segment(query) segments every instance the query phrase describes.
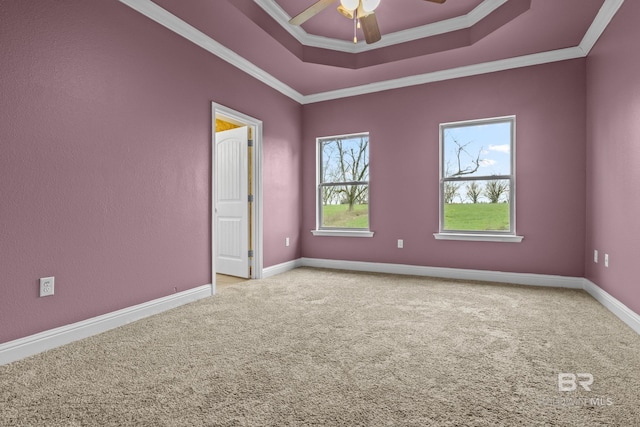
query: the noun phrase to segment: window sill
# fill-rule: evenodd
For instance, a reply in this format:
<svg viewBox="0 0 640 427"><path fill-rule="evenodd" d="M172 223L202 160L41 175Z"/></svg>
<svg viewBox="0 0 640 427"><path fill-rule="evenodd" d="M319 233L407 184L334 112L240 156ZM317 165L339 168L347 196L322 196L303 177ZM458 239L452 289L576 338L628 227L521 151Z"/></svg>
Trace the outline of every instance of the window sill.
<svg viewBox="0 0 640 427"><path fill-rule="evenodd" d="M434 233L435 240L447 240L470 241L499 242L507 242L518 243L523 240L524 236L508 235L501 235L497 234L493 235L489 234L474 234L452 233Z"/></svg>
<svg viewBox="0 0 640 427"><path fill-rule="evenodd" d="M374 236L374 232L366 230L311 230L311 233L315 236L320 236L343 237L356 237L363 238L361 237L369 238Z"/></svg>

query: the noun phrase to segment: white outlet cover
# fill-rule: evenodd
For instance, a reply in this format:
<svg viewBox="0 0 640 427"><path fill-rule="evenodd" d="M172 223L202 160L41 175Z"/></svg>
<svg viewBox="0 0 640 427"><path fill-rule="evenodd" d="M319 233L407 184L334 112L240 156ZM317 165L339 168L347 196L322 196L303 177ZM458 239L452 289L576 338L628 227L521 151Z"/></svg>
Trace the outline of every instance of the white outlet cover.
<svg viewBox="0 0 640 427"><path fill-rule="evenodd" d="M54 295L55 277L46 277L44 278L40 278L40 297Z"/></svg>

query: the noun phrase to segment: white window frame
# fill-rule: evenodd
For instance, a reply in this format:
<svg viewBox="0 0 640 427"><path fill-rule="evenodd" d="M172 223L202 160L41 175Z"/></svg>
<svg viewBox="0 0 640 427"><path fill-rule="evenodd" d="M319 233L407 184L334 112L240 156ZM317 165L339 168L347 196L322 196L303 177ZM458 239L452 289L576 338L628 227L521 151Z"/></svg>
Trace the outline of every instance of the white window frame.
<svg viewBox="0 0 640 427"><path fill-rule="evenodd" d="M439 232L433 234L437 240L489 241L494 242L522 242L523 236L516 235L516 115L444 123L440 124L439 131ZM511 123L510 154L510 175L504 175L467 176L446 178L445 174L444 153L444 133L446 129L496 123L506 123ZM450 230L444 230L444 188L446 182L467 181L487 181L492 179L509 180L510 230L506 231Z"/></svg>
<svg viewBox="0 0 640 427"><path fill-rule="evenodd" d="M370 197L370 174L368 181L348 182L322 183L322 169L323 165L322 152L322 143L329 141L367 136L369 143L371 141L369 132L358 132L358 133L321 137L316 138L316 229L311 231L314 236L353 237L373 237L374 233L371 229L370 214L370 208L371 204ZM322 189L328 185L367 185L368 213L368 222L369 228L352 228L326 227L322 226L322 212L323 208L322 199ZM370 144L367 148L368 152L369 161L370 163Z"/></svg>

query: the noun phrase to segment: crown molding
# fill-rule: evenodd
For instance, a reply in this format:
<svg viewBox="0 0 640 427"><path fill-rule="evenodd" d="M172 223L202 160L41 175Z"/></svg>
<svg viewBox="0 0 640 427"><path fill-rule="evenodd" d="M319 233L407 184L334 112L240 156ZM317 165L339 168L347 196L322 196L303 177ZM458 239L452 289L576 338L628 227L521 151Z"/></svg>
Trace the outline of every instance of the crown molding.
<svg viewBox="0 0 640 427"><path fill-rule="evenodd" d="M288 21L292 18L276 2L268 0L253 0L259 6L300 43L306 46L326 49L349 53L359 53L369 51L428 37L469 28L476 24L507 2L509 0L486 0L480 4L468 14L421 26L384 35L380 41L372 45L366 44L363 40L355 44L350 41L334 39L307 33L302 27L289 25Z"/></svg>
<svg viewBox="0 0 640 427"><path fill-rule="evenodd" d="M616 13L625 0L606 0L581 42L579 46L466 66L411 76L315 94L303 95L265 71L159 6L150 0L119 0L119 1L199 46L302 105L405 87L501 71L511 69L579 58L587 56ZM476 19L485 11L481 11L472 19ZM486 0L482 6L493 0ZM265 0L253 0L259 2ZM506 0L495 0L501 2Z"/></svg>
<svg viewBox="0 0 640 427"><path fill-rule="evenodd" d="M150 0L119 0L119 1L170 30L181 36L225 61L290 98L300 103L305 99L302 94L284 83L244 58L184 21L169 12Z"/></svg>
<svg viewBox="0 0 640 427"><path fill-rule="evenodd" d="M624 2L624 0L606 0L581 42L580 46L587 56L601 35L609 24L617 12Z"/></svg>
<svg viewBox="0 0 640 427"><path fill-rule="evenodd" d="M490 73L512 69L585 57L584 51L579 47L572 47L558 50L493 61L455 68L374 83L304 96L302 104L307 104L355 96L435 82Z"/></svg>

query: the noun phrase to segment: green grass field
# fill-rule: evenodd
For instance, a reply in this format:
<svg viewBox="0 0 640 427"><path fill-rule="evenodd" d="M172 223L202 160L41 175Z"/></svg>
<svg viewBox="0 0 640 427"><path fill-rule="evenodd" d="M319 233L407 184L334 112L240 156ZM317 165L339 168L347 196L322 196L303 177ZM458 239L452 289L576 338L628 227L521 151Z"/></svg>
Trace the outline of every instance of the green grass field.
<svg viewBox="0 0 640 427"><path fill-rule="evenodd" d="M509 203L499 203L491 204L487 203L475 204L465 203L467 204L446 204L444 208L445 217L444 230L459 230L482 231L492 230L499 231L508 231L510 219Z"/></svg>
<svg viewBox="0 0 640 427"><path fill-rule="evenodd" d="M342 205L323 205L323 222L322 226L327 227L354 228L368 228L368 204L354 205L354 209L350 212L346 203Z"/></svg>
<svg viewBox="0 0 640 427"><path fill-rule="evenodd" d="M492 231L508 231L510 218L509 204L505 203L489 204L490 203L472 204L467 203L463 204L445 204L445 219L444 230ZM353 211L348 211L348 205L324 205L323 210L323 227L352 228L369 228L368 205L355 205Z"/></svg>

